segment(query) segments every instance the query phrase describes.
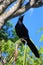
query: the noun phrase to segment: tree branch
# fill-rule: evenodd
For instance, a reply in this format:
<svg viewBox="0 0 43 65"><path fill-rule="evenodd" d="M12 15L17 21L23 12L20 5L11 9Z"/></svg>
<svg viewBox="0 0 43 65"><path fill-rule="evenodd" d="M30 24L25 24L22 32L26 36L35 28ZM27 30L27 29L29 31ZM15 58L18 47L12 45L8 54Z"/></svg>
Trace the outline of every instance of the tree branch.
<svg viewBox="0 0 43 65"><path fill-rule="evenodd" d="M4 0L0 6L0 14L2 14L8 6L12 3L16 1L17 0Z"/></svg>
<svg viewBox="0 0 43 65"><path fill-rule="evenodd" d="M19 16L27 11L31 8L37 8L43 6L43 2L38 1L40 2L37 3L33 5L35 6L30 6L30 5L29 1L25 6L22 7L14 13L13 14L12 16L7 19L8 20L13 18Z"/></svg>
<svg viewBox="0 0 43 65"><path fill-rule="evenodd" d="M13 7L12 5L12 9L11 7L10 10L6 12L3 13L0 17L0 30L3 25L5 21L6 24L5 20L11 16L17 9L18 11L18 9L20 6L22 2L22 0L18 0L16 4L15 3ZM7 15L6 16L6 14L7 14Z"/></svg>
<svg viewBox="0 0 43 65"><path fill-rule="evenodd" d="M3 1L4 0L0 0L0 5Z"/></svg>
<svg viewBox="0 0 43 65"><path fill-rule="evenodd" d="M0 29L2 27L4 23L7 23L4 21L8 21L8 20L18 16L24 13L30 9L31 8L37 8L43 6L43 1L41 0L37 0L39 1L35 3L35 1L31 6L30 2L32 2L32 0L30 1L25 5L20 7L20 6L23 1L24 0L18 0L16 4L11 8L10 9L9 11L3 13L0 17ZM33 0L33 1L34 1L35 0ZM33 4L34 4L34 5L33 6ZM7 14L7 15L6 16L6 14Z"/></svg>
<svg viewBox="0 0 43 65"><path fill-rule="evenodd" d="M13 7L12 5L12 9L11 7L10 10L6 12L2 15L5 20L11 16L17 9L18 11L19 6L20 7L22 0L18 0L16 4L15 3ZM6 14L7 14L7 15L6 16ZM4 16L5 16L5 17L4 18Z"/></svg>

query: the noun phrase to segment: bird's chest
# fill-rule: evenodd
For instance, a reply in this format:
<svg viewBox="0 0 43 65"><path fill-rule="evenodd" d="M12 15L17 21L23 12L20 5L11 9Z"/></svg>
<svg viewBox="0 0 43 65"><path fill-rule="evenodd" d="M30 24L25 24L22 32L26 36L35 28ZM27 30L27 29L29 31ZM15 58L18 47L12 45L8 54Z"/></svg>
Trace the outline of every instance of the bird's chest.
<svg viewBox="0 0 43 65"><path fill-rule="evenodd" d="M19 34L22 34L23 32L22 26L18 26L16 30Z"/></svg>
<svg viewBox="0 0 43 65"><path fill-rule="evenodd" d="M25 34L25 32L22 26L21 24L21 26L17 26L16 31L16 32L19 37L23 37Z"/></svg>

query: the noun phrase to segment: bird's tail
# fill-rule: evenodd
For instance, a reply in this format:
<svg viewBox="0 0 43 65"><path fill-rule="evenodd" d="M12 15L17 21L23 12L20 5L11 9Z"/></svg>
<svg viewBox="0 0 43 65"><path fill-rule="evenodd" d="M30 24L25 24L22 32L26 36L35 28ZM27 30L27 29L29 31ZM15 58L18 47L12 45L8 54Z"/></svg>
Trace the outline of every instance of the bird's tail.
<svg viewBox="0 0 43 65"><path fill-rule="evenodd" d="M29 38L25 41L27 41L27 45L29 46L31 50L38 59L40 57L37 49L31 40Z"/></svg>

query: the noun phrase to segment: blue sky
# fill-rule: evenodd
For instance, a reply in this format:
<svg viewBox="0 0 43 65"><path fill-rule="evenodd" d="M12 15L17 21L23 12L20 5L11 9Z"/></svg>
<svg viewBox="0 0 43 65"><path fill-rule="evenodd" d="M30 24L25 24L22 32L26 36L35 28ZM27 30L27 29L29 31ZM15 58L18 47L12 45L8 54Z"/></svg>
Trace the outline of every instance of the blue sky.
<svg viewBox="0 0 43 65"><path fill-rule="evenodd" d="M24 24L27 28L29 32L29 35L32 40L34 43L38 48L43 47L43 41L41 42L39 41L41 36L43 33L43 31L42 31L37 34L36 33L42 26L43 28L43 7L39 7L41 8L36 8L28 10L24 15L25 15L24 18L23 22ZM10 21L13 25L14 28L18 20L18 17L11 19ZM2 55L4 55L6 57L3 53ZM11 6L10 5L10 7L11 7ZM8 7L8 9L9 9L9 8Z"/></svg>
<svg viewBox="0 0 43 65"><path fill-rule="evenodd" d="M36 33L42 26L43 28L43 7L39 7L41 8L36 8L28 10L24 15L25 15L24 18L23 22L24 24L27 28L28 29L30 38L32 39L34 43L38 48L43 47L43 42L39 42L40 38L43 33L43 31L42 31L37 34ZM10 20L14 27L15 27L16 23L17 23L18 17L15 17L17 18L12 18L14 19Z"/></svg>

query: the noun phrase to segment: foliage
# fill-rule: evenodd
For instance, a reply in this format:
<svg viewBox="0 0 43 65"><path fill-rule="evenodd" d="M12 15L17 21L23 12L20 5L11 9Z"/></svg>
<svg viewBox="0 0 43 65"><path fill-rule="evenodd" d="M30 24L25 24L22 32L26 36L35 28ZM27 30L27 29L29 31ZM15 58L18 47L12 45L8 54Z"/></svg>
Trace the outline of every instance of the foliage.
<svg viewBox="0 0 43 65"><path fill-rule="evenodd" d="M40 42L43 41L43 35L41 35Z"/></svg>
<svg viewBox="0 0 43 65"><path fill-rule="evenodd" d="M3 29L0 31L0 35L1 37L0 37L0 52L1 52L2 58L1 60L5 58L7 60L7 63L5 65L13 65L14 64L14 54L13 53L14 53L15 49L17 43L15 44L16 41L18 42L17 40L20 39L16 36L15 30L12 30L12 25L10 26L10 23L8 23L3 27ZM34 54L31 52L30 48L26 45L21 44L18 49L18 56L16 61L16 63L15 63L16 65L19 65L20 64L20 65L42 65L43 64L43 48L41 48L39 49L40 58L39 59L34 56ZM12 33L12 34L10 32L8 32L9 31L9 28ZM9 60L10 57L12 58ZM11 37L10 34L11 34ZM1 35L2 35L2 36ZM6 40L7 39L7 40ZM19 42L20 43L20 42ZM13 54L13 55L12 54ZM11 57L12 56L12 57ZM9 60L9 61L8 61ZM2 65L3 65L3 64Z"/></svg>
<svg viewBox="0 0 43 65"><path fill-rule="evenodd" d="M37 34L42 31L43 31L43 27L42 27L35 33Z"/></svg>
<svg viewBox="0 0 43 65"><path fill-rule="evenodd" d="M41 32L43 32L43 27L42 27L35 33L37 34ZM40 38L40 42L42 42L43 40L43 33Z"/></svg>

